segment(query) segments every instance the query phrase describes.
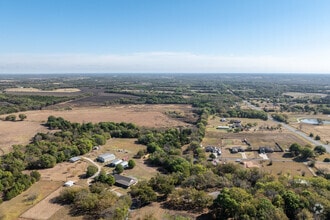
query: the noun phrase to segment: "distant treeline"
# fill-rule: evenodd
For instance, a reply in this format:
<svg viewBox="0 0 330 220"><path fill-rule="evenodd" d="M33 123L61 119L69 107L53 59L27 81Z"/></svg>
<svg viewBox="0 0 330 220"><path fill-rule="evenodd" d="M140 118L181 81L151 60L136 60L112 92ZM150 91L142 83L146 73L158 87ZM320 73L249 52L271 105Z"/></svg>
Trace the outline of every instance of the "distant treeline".
<svg viewBox="0 0 330 220"><path fill-rule="evenodd" d="M0 114L6 114L23 111L32 110L39 110L47 106L53 105L55 104L73 99L73 97L62 97L48 96L26 95L23 96L7 94L0 94Z"/></svg>

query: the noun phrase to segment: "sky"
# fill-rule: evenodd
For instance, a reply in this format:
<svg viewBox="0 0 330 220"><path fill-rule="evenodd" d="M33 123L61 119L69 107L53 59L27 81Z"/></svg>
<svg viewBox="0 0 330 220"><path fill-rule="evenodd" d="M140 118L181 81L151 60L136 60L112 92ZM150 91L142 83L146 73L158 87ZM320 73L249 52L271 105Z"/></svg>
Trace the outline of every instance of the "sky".
<svg viewBox="0 0 330 220"><path fill-rule="evenodd" d="M330 0L324 0L0 0L0 74L11 73L330 73Z"/></svg>

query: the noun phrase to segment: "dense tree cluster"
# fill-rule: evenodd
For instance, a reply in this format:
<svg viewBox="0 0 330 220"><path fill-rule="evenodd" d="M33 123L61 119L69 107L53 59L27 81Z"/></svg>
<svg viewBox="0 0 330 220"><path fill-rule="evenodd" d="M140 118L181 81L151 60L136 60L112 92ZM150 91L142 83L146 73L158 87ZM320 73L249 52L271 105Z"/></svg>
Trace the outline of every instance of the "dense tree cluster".
<svg viewBox="0 0 330 220"><path fill-rule="evenodd" d="M71 204L71 208L74 213L85 214L93 219L102 219L121 220L127 218L129 208L131 204L131 199L127 196L118 197L114 192L108 191L106 186L102 184L96 183L91 186L90 188L74 187L64 189L57 198L57 201L64 204Z"/></svg>
<svg viewBox="0 0 330 220"><path fill-rule="evenodd" d="M272 114L271 116L277 121L281 122L288 123L288 116L285 114Z"/></svg>
<svg viewBox="0 0 330 220"><path fill-rule="evenodd" d="M73 97L65 97L47 96L27 95L19 96L21 95L16 95L6 94L2 93L1 95L0 93L0 101L1 103L0 114L5 114L17 112L21 111L34 110L38 110L44 107L56 104L61 102L66 101L73 99Z"/></svg>
<svg viewBox="0 0 330 220"><path fill-rule="evenodd" d="M257 110L241 109L231 109L227 111L228 116L231 117L249 118L254 118L258 119L267 120L268 118L268 116L266 112Z"/></svg>

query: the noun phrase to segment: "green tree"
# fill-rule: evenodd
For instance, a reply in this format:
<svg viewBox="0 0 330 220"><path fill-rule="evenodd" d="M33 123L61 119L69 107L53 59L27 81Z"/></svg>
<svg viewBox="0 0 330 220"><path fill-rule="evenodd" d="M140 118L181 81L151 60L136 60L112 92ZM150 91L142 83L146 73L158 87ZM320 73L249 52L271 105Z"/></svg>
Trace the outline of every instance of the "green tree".
<svg viewBox="0 0 330 220"><path fill-rule="evenodd" d="M301 152L302 148L299 144L295 143L294 143L290 145L289 149L293 156L298 156Z"/></svg>
<svg viewBox="0 0 330 220"><path fill-rule="evenodd" d="M128 167L129 169L133 169L135 166L136 165L134 159L133 161L132 159L128 161Z"/></svg>
<svg viewBox="0 0 330 220"><path fill-rule="evenodd" d="M321 137L318 135L316 135L315 138L315 140L321 140Z"/></svg>
<svg viewBox="0 0 330 220"><path fill-rule="evenodd" d="M124 169L122 165L120 164L118 164L115 168L116 173L120 174L121 173L125 170Z"/></svg>
<svg viewBox="0 0 330 220"><path fill-rule="evenodd" d="M297 214L298 213L300 208L302 208L301 202L299 196L295 193L292 191L285 191L282 196L284 200L284 210L286 214L290 219L294 219Z"/></svg>
<svg viewBox="0 0 330 220"><path fill-rule="evenodd" d="M308 147L304 147L301 151L301 158L304 159L310 158L314 156L314 155L313 151L309 148Z"/></svg>
<svg viewBox="0 0 330 220"><path fill-rule="evenodd" d="M90 165L87 167L86 177L90 177L97 173L98 169L96 166Z"/></svg>
<svg viewBox="0 0 330 220"><path fill-rule="evenodd" d="M56 158L53 156L49 154L44 154L42 155L41 155L39 160L38 163L39 168L51 168L55 166L56 164Z"/></svg>
<svg viewBox="0 0 330 220"><path fill-rule="evenodd" d="M318 154L322 155L322 154L326 153L326 148L320 145L318 147L317 145L314 149L314 151Z"/></svg>
<svg viewBox="0 0 330 220"><path fill-rule="evenodd" d="M156 193L153 190L148 184L146 181L143 181L139 182L135 185L131 187L131 192L130 190L131 197L137 200L141 206L147 205L148 204L154 201L156 201L157 197Z"/></svg>
<svg viewBox="0 0 330 220"><path fill-rule="evenodd" d="M94 179L99 182L109 184L107 185L111 186L115 183L115 179L112 175L106 174L105 170L101 170L100 174Z"/></svg>
<svg viewBox="0 0 330 220"><path fill-rule="evenodd" d="M34 179L36 180L34 181L39 181L41 176L39 172L37 171L31 171L30 176Z"/></svg>

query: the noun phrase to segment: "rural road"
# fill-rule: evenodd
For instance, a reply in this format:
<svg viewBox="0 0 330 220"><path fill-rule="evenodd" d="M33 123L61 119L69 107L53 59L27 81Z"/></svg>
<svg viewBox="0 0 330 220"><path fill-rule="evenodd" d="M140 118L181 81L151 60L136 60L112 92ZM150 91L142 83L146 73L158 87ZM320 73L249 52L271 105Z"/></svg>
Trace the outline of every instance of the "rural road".
<svg viewBox="0 0 330 220"><path fill-rule="evenodd" d="M279 122L272 118L270 114L268 114L268 120L272 120L277 123L283 125L281 126L292 132L298 135L311 143L316 146L318 146L319 145L324 147L329 154L330 152L330 146L324 144L319 141L317 141L310 137L304 133L289 125L281 122ZM243 102L250 108L256 110L262 110L262 109L258 107L253 105L249 102L244 100Z"/></svg>
<svg viewBox="0 0 330 220"><path fill-rule="evenodd" d="M91 163L95 166L97 167L98 171L92 176L87 179L88 186L90 183L91 182L92 182L94 178L100 174L101 170L101 166L100 166L95 162L91 159L86 157L80 157L84 160L86 160Z"/></svg>

